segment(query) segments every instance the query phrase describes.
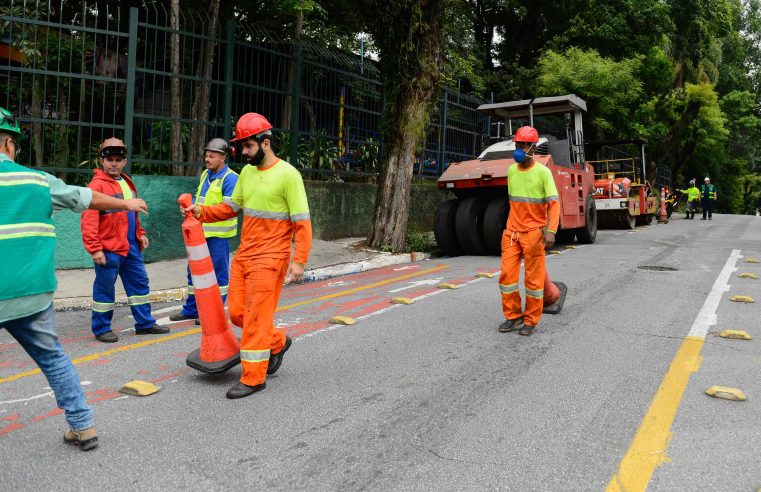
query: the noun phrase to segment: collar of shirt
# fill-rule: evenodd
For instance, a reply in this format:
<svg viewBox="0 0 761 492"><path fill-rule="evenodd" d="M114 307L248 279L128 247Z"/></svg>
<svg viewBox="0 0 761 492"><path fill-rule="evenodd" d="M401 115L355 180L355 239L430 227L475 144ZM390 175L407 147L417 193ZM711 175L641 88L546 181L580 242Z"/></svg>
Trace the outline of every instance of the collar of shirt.
<svg viewBox="0 0 761 492"><path fill-rule="evenodd" d="M229 169L229 167L226 163L218 172L213 174L210 172L208 178L210 182L211 181L222 178Z"/></svg>

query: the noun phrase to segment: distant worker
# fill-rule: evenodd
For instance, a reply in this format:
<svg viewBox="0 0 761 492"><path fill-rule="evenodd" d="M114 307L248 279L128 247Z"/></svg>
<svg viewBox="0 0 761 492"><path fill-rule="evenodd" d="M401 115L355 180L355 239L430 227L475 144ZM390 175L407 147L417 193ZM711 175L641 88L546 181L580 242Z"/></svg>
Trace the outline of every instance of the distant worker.
<svg viewBox="0 0 761 492"><path fill-rule="evenodd" d="M312 230L307 199L301 175L293 166L277 157L273 151L272 125L262 116L256 113L245 113L237 122L234 141L242 142L242 155L249 163L242 171L230 201L212 206L193 205L182 211L190 211L205 224L232 219L242 211L244 216L240 245L232 262L229 295L229 310L231 322L243 328L240 353L242 369L241 380L227 392L227 399L242 398L266 388L266 376L276 373L281 364L285 353L291 345L291 339L274 326L274 315L283 283L301 281L311 246ZM292 243L296 250L291 259Z"/></svg>
<svg viewBox="0 0 761 492"><path fill-rule="evenodd" d="M510 213L502 239L502 260L499 286L502 296L502 306L506 321L500 325L498 330L503 333L518 330L520 335L528 336L533 334L542 317L545 275L545 249L553 247L559 223L560 205L558 193L550 169L533 159L538 139L538 131L528 125L518 129L514 139L516 148L513 157L516 163L510 166L507 173ZM525 277L524 282L526 295L525 312L522 307L518 284L522 257L525 265Z"/></svg>
<svg viewBox="0 0 761 492"><path fill-rule="evenodd" d="M93 289L91 328L98 341L106 343L118 342L118 337L112 330L111 324L115 300L115 283L117 276L121 277L135 323L135 332L140 335L169 333L169 328L159 326L151 314L149 283L141 251L149 246L149 241L136 213L118 210L94 211L90 210L82 214L81 228L84 247L92 256L96 276ZM115 197L129 199L138 197L135 186L128 176L122 172L126 164L126 146L119 138L107 138L98 149L100 169L96 169L88 188Z"/></svg>
<svg viewBox="0 0 761 492"><path fill-rule="evenodd" d="M122 200L81 187L70 186L49 174L27 168L15 163L20 147L21 129L10 112L0 107L0 184L2 188L3 206L0 212L0 268L3 273L0 277L0 329L6 329L38 365L55 395L57 406L63 410L70 428L63 433L65 442L79 446L85 452L98 446L98 438L94 425L92 408L86 403L79 377L70 359L63 351L57 335L53 304L54 292L57 286L54 261L56 229L51 216L54 210L67 209L80 213L88 208L96 210L127 210L133 212L147 212L147 205L140 199Z"/></svg>
<svg viewBox="0 0 761 492"><path fill-rule="evenodd" d="M689 188L685 190L678 190L682 193L687 194L687 200L686 219L694 219L695 211L699 204L700 200L700 190L696 186L695 180L691 180L689 184Z"/></svg>
<svg viewBox="0 0 761 492"><path fill-rule="evenodd" d="M704 178L704 183L701 187L700 194L701 192L701 203L703 211L703 215L701 220L706 220L706 216L710 220L712 220L712 215L714 204L717 199L717 190L715 185L711 184L709 176Z"/></svg>
<svg viewBox="0 0 761 492"><path fill-rule="evenodd" d="M229 143L221 138L215 138L209 141L205 149L205 164L206 168L201 175L199 185L193 203L203 206L211 206L231 200L232 194L238 179L238 174L229 168L226 162L229 149ZM217 281L224 302L227 298L229 283L230 248L229 239L237 234L237 217L222 221L202 224ZM170 316L170 321L179 321L189 319L198 319L198 310L193 292L192 277L188 266L188 297L180 313Z"/></svg>

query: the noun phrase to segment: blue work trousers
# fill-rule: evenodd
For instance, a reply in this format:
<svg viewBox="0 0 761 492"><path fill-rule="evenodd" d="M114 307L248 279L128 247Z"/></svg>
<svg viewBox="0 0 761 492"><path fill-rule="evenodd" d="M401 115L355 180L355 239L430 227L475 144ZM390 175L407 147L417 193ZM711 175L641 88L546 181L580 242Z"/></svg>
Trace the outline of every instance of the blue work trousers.
<svg viewBox="0 0 761 492"><path fill-rule="evenodd" d="M208 237L206 239L213 265L217 282L222 296L223 304L226 300L229 286L229 262L230 250L228 238ZM198 317L197 305L193 291L192 279L189 266L188 269L188 296L185 304L182 310L182 314L188 316Z"/></svg>
<svg viewBox="0 0 761 492"><path fill-rule="evenodd" d="M0 329L6 329L18 342L36 363L46 378L55 395L57 406L64 410L66 419L73 431L80 431L93 426L93 412L91 407L86 403L79 377L70 359L63 351L57 336L55 326L54 310L52 304L48 308L38 313L18 319L0 322Z"/></svg>
<svg viewBox="0 0 761 492"><path fill-rule="evenodd" d="M130 243L129 254L125 257L112 252L104 251L106 258L106 265L95 265L96 278L93 287L92 330L96 336L111 330L115 296L115 284L117 276L121 278L135 322L135 330L142 330L152 328L156 321L151 314L149 282L141 252L136 243Z"/></svg>
<svg viewBox="0 0 761 492"><path fill-rule="evenodd" d="M714 206L714 200L704 198L702 201L703 217L705 220L706 216L711 219Z"/></svg>

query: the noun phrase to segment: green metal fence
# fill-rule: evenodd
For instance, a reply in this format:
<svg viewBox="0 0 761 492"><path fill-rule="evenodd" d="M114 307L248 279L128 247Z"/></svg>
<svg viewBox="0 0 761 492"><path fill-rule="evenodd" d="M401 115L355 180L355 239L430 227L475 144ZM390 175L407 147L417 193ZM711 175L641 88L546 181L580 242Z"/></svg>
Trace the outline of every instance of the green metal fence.
<svg viewBox="0 0 761 492"><path fill-rule="evenodd" d="M159 4L147 4L141 9L118 10L105 5L12 0L0 8L0 104L18 116L26 137L22 144L21 163L66 175L71 180L86 180L94 165L95 151L101 139L116 135L128 143L130 172L137 174L195 175L203 160L203 146L211 137L230 137L237 116L252 110L266 115L276 128L278 154L301 168L309 177L374 179L383 153L380 125L383 109L383 84L377 64L368 58L306 42L294 45L249 25L231 21L220 23L200 13L179 12L176 18ZM474 109L484 101L446 88L433 114L424 149L416 158L415 174L435 178L452 162L475 157L487 141L488 119Z"/></svg>

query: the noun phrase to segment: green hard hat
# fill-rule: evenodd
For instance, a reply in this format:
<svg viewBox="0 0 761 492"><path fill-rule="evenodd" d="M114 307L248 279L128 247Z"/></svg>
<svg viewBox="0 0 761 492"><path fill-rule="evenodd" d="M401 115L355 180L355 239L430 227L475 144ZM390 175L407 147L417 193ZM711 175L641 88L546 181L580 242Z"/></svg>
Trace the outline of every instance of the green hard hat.
<svg viewBox="0 0 761 492"><path fill-rule="evenodd" d="M4 108L0 107L0 132L7 132L16 134L19 138L23 137L19 124L10 112Z"/></svg>

